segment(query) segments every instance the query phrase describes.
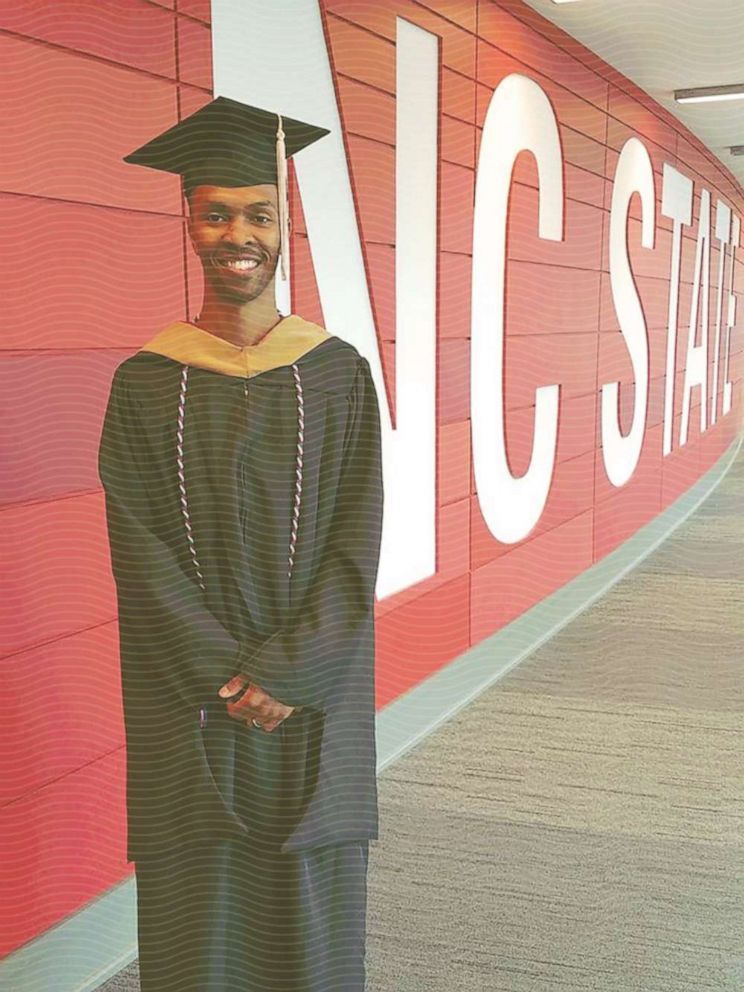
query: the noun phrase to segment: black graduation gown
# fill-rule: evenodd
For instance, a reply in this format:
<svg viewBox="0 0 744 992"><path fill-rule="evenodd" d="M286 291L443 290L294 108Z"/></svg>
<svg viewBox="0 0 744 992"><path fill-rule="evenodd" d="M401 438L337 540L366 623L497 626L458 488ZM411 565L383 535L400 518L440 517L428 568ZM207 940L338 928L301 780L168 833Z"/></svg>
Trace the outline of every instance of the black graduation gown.
<svg viewBox="0 0 744 992"><path fill-rule="evenodd" d="M260 835L287 852L378 837L374 693L374 593L379 557L383 499L379 407L369 365L353 345L292 314L281 321L256 345L241 349L191 324L177 321L117 367L99 441L99 472L104 488L112 567L118 598L122 693L127 747L128 860L136 860L188 843ZM270 734L231 718L218 689L240 671L282 702L301 707Z"/></svg>

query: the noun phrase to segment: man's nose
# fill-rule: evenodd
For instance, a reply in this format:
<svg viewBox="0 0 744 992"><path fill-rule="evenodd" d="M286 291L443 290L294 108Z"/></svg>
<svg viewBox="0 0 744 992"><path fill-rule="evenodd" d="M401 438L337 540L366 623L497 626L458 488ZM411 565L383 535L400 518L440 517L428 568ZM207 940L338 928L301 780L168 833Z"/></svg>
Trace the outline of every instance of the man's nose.
<svg viewBox="0 0 744 992"><path fill-rule="evenodd" d="M254 234L251 223L245 218L241 217L233 217L228 225L223 237L224 240L237 245L242 246L248 243L257 243Z"/></svg>

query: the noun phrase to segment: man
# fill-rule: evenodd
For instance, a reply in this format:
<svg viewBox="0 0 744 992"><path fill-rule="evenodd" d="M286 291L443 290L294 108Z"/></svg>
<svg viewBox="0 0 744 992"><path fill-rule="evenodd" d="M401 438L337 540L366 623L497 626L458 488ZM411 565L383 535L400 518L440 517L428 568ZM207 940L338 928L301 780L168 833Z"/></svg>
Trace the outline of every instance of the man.
<svg viewBox="0 0 744 992"><path fill-rule="evenodd" d="M275 271L287 253L286 158L328 132L221 96L124 159L181 175L189 205L188 232L205 272L205 295L199 318L171 323L115 370L101 438L99 459L118 602L123 703L127 744L127 855L136 869L141 992L363 992L368 842L378 836L374 719L374 590L378 567L383 503L379 408L368 362L352 345L296 315L281 316L274 307Z"/></svg>

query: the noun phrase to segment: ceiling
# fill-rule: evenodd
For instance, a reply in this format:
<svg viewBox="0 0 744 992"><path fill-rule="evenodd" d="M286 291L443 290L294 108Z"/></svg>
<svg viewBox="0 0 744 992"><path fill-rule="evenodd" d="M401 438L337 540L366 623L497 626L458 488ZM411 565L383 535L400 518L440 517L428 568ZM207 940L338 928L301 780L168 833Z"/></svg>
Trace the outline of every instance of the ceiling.
<svg viewBox="0 0 744 992"><path fill-rule="evenodd" d="M744 0L583 0L557 4L550 0L524 0L534 9L564 30L617 69L683 122L729 169L744 188L744 156L732 156L727 146L744 144L744 99L700 104L678 104L673 97L674 89L744 83Z"/></svg>

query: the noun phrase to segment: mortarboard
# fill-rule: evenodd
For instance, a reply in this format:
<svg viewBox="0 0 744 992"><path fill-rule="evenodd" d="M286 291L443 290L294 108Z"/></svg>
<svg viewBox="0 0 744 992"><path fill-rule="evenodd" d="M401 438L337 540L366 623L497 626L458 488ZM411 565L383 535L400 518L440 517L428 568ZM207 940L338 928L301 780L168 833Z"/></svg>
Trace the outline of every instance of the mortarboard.
<svg viewBox="0 0 744 992"><path fill-rule="evenodd" d="M288 216L286 159L330 132L326 129L221 96L124 157L123 161L181 175L185 192L200 184L233 187L270 183L277 184L280 233L280 255L282 275L286 278L286 251L288 239Z"/></svg>

